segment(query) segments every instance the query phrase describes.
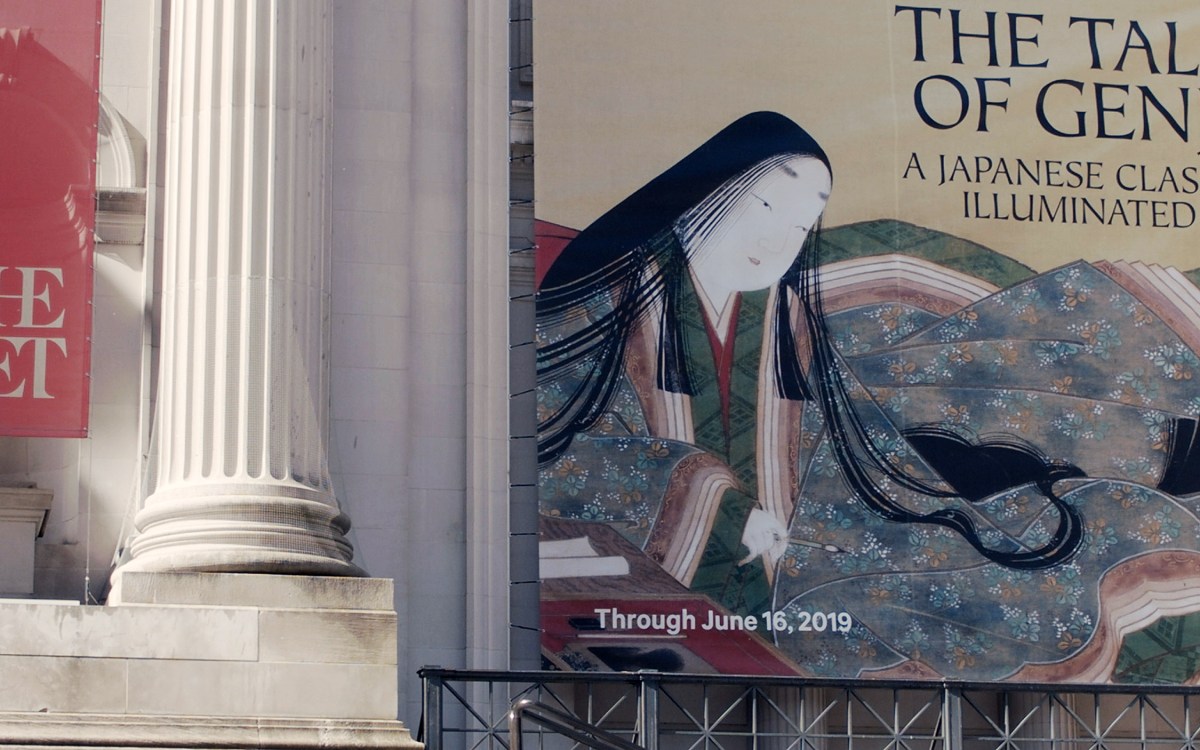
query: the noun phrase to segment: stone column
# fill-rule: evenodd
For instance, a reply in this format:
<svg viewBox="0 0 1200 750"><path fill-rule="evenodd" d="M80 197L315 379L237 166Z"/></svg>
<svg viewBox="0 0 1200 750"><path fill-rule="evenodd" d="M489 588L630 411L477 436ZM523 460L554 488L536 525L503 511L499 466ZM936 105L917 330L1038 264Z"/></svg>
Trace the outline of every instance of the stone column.
<svg viewBox="0 0 1200 750"><path fill-rule="evenodd" d="M327 419L330 238L326 0L173 0L171 7L161 351L151 491L135 520L136 533L124 571L221 571L361 576L344 535L350 524L333 497L324 444Z"/></svg>

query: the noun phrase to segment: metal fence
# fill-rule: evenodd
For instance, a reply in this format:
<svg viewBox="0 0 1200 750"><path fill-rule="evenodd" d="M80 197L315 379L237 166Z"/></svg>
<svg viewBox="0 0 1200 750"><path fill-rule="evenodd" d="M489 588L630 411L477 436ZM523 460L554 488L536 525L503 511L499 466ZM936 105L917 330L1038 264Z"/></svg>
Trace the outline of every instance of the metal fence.
<svg viewBox="0 0 1200 750"><path fill-rule="evenodd" d="M1168 748L1200 750L1200 687L1069 686L1041 685L1004 686L948 682L855 681L664 674L652 672L609 674L584 673L467 671L423 668L424 708L419 735L429 750L510 750L509 711L518 700L551 709L545 713L567 715L610 735L651 750L1130 750ZM522 750L571 750L581 742L530 721L520 728Z"/></svg>

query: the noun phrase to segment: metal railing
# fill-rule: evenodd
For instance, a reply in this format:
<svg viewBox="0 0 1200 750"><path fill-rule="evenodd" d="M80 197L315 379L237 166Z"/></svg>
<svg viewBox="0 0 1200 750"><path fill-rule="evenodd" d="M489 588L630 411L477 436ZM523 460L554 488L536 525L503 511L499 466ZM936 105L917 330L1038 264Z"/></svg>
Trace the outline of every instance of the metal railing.
<svg viewBox="0 0 1200 750"><path fill-rule="evenodd" d="M524 746L525 722L529 721L545 729L549 729L576 742L598 750L646 750L642 747L569 714L528 698L516 702L509 712L509 750L522 750Z"/></svg>
<svg viewBox="0 0 1200 750"><path fill-rule="evenodd" d="M423 668L424 708L420 737L429 750L569 750L579 744L595 745L554 725L555 720L598 741L618 740L648 750L1161 750L1200 750L1200 687L1005 685L948 682L804 679L638 673L487 672ZM517 722L518 740L511 741L510 711L519 705L540 707L537 716L548 721Z"/></svg>

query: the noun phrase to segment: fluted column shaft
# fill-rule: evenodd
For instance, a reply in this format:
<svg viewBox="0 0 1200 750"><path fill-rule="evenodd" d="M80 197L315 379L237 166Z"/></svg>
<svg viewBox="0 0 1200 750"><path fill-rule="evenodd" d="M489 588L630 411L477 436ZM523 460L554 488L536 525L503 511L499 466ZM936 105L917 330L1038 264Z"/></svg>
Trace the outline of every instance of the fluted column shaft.
<svg viewBox="0 0 1200 750"><path fill-rule="evenodd" d="M130 569L359 574L344 536L349 524L333 497L324 448L328 386L327 346L329 259L327 33L326 0L173 0L171 21L161 349L153 490L137 517Z"/></svg>

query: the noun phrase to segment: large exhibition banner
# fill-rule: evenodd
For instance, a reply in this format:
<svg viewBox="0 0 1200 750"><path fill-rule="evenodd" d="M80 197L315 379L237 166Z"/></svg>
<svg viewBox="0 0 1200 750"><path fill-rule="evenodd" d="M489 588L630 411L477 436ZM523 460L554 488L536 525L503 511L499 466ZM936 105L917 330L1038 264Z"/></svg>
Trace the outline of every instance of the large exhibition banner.
<svg viewBox="0 0 1200 750"><path fill-rule="evenodd" d="M51 436L84 436L87 430L92 284L92 259L95 206L95 164L99 99L100 0L5 0L0 3L0 435Z"/></svg>
<svg viewBox="0 0 1200 750"><path fill-rule="evenodd" d="M1200 679L1200 71L1200 9L1186 1L965 2L950 6L855 0L827 4L794 0L577 0L539 3L535 12L538 398L543 654L557 668L1054 682L1187 683Z"/></svg>

